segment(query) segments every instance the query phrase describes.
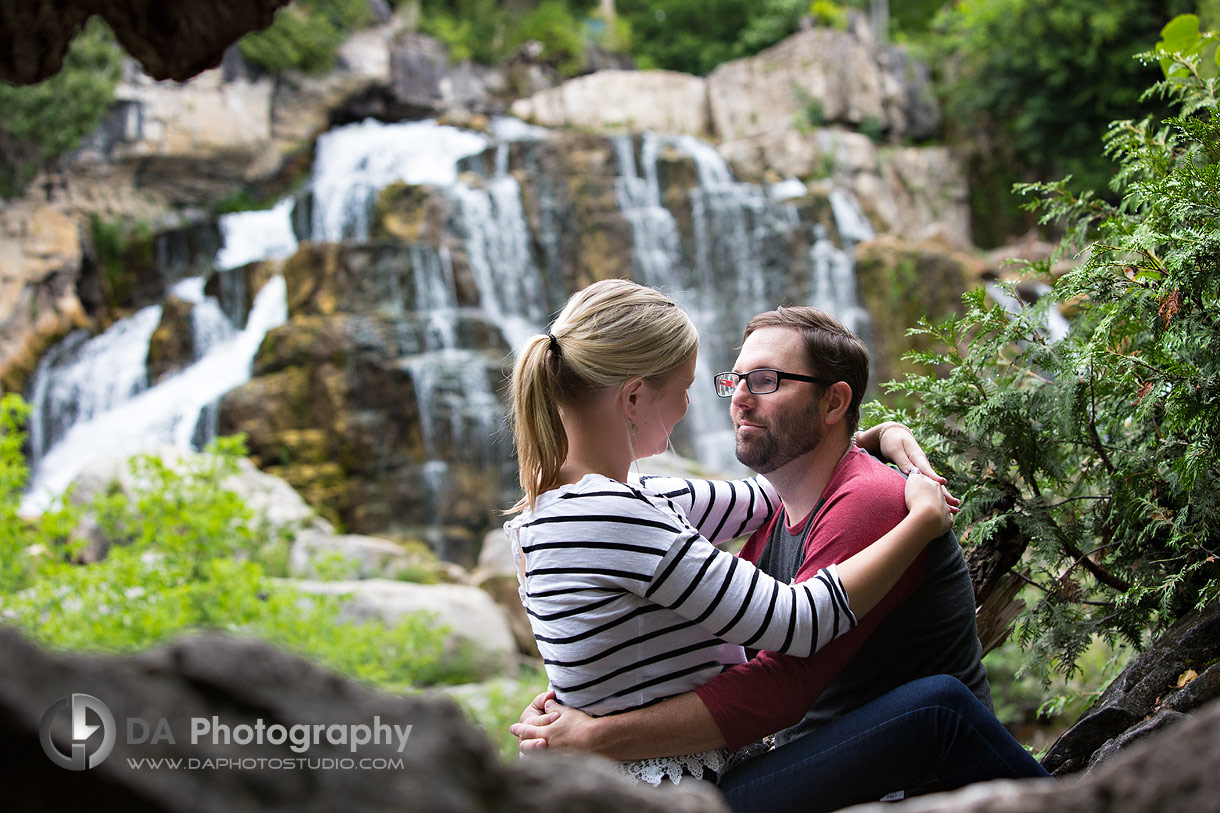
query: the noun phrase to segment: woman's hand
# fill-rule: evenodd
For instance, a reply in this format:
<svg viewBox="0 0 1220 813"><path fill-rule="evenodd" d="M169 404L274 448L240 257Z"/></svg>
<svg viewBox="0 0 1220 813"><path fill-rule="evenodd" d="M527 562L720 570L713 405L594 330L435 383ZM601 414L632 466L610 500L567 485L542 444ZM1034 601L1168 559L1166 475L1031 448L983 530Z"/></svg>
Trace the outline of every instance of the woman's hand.
<svg viewBox="0 0 1220 813"><path fill-rule="evenodd" d="M934 537L939 536L949 531L952 526L954 509L948 504L943 486L917 469L908 475L905 488L905 499L910 515L926 525L929 533Z"/></svg>
<svg viewBox="0 0 1220 813"><path fill-rule="evenodd" d="M871 453L877 454L894 465L905 474L917 471L943 487L947 484L947 479L935 472L911 430L903 424L891 421L883 423L857 434L857 444ZM962 502L944 489L943 494L951 512L956 514Z"/></svg>

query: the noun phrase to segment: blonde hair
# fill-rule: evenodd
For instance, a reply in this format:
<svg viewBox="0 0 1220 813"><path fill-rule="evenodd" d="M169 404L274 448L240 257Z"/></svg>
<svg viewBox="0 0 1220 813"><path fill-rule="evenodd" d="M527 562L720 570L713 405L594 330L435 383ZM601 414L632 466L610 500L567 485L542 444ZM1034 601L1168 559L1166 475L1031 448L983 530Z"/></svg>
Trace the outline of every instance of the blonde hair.
<svg viewBox="0 0 1220 813"><path fill-rule="evenodd" d="M532 508L539 495L557 486L560 468L567 457L567 440L558 407L578 404L590 395L621 386L631 378L658 379L692 357L698 349L698 333L687 315L675 302L657 290L620 278L597 282L572 295L548 332L531 337L520 351L514 367L511 386L513 428L519 467L519 480L525 495L509 512Z"/></svg>

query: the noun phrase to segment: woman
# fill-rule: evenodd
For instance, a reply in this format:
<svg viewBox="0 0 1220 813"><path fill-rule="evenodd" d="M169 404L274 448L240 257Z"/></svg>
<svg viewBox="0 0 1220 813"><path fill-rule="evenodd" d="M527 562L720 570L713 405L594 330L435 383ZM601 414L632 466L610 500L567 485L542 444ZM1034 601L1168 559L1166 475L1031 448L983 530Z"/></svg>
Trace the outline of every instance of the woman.
<svg viewBox="0 0 1220 813"><path fill-rule="evenodd" d="M770 516L778 501L762 477L726 483L629 477L633 462L667 449L671 430L686 413L699 339L688 317L673 301L656 291L624 280L607 280L575 293L547 335L535 337L522 349L513 374L514 429L524 495L506 526L519 567L520 589L553 689L561 702L598 715L635 708L689 690L744 659L743 646L805 656L854 626L889 590L928 542L944 533L952 522L940 484L917 474L907 480L908 516L874 545L803 584L781 584L713 544L751 532ZM715 751L625 765L626 772L657 785L663 777L715 776L726 768L727 753Z"/></svg>

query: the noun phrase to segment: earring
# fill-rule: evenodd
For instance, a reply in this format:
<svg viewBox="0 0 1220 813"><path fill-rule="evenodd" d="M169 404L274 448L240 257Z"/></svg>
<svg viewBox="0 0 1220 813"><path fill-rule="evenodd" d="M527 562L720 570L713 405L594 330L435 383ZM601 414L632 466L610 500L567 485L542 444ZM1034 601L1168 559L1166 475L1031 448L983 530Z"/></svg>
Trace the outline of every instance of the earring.
<svg viewBox="0 0 1220 813"><path fill-rule="evenodd" d="M636 435L638 429L637 425L633 422L629 422L629 431L632 436Z"/></svg>

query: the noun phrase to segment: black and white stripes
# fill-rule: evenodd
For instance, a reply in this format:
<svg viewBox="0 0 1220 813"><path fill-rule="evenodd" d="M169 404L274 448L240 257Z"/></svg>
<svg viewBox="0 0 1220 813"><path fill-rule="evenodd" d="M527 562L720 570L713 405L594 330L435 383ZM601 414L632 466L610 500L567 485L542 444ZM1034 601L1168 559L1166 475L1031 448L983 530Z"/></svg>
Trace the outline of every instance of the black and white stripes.
<svg viewBox="0 0 1220 813"><path fill-rule="evenodd" d="M578 483L541 495L534 509L505 524L517 556L523 557L525 576L520 591L552 684L562 701L597 714L637 707L693 688L744 657L740 646L806 655L856 624L833 567L803 584L783 585L708 542L729 540L759 527L779 505L773 491L762 477L729 482L648 477L629 485L591 474Z"/></svg>

